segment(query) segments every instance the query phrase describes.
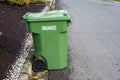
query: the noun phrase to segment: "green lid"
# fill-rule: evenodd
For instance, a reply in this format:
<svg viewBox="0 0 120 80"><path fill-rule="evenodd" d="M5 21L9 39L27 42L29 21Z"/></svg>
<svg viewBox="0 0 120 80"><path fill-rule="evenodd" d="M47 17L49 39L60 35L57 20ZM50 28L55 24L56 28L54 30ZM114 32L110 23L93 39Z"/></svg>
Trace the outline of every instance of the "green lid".
<svg viewBox="0 0 120 80"><path fill-rule="evenodd" d="M70 18L67 11L63 10L56 10L52 11L44 12L37 13L27 12L23 17L22 16L23 20L30 22L33 21L31 22L36 21L51 21L62 20L66 20L70 21Z"/></svg>

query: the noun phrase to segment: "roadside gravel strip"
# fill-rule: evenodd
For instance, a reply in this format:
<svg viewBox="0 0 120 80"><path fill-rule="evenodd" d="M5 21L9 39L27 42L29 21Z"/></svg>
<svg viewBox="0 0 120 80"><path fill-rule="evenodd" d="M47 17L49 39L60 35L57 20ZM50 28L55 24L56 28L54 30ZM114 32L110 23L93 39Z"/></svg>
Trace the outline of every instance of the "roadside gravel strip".
<svg viewBox="0 0 120 80"><path fill-rule="evenodd" d="M26 36L26 38L22 44L23 46L21 50L21 54L22 53L18 58L15 63L15 64L12 65L12 69L8 71L7 75L8 73L8 75L6 79L3 80L18 80L18 78L23 67L23 65L25 61L25 60L27 57L30 49L32 45L32 38L31 34L27 33Z"/></svg>

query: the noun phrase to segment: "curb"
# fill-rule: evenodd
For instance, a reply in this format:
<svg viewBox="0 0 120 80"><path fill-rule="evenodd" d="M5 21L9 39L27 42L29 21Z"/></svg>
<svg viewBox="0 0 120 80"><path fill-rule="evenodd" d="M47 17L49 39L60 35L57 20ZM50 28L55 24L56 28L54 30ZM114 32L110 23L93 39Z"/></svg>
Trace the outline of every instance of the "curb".
<svg viewBox="0 0 120 80"><path fill-rule="evenodd" d="M48 4L42 11L43 12L54 10L55 6L55 0L52 0L49 6Z"/></svg>

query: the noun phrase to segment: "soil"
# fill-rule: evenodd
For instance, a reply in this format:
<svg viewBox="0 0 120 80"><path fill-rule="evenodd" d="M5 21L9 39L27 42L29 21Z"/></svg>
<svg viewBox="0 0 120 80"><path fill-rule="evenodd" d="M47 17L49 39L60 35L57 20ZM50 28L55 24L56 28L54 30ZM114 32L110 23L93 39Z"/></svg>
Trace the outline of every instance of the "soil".
<svg viewBox="0 0 120 80"><path fill-rule="evenodd" d="M20 50L22 46L22 42L23 42L25 38L25 33L26 35L27 31L25 27L25 25L22 20L21 22L21 17L27 12L40 12L45 6L44 4L40 3L31 3L27 6L23 7L14 6L12 5L8 5L8 4L4 2L0 2L0 80L5 79L7 75L6 72L11 68L11 64L13 64L18 56L21 54L20 51Z"/></svg>

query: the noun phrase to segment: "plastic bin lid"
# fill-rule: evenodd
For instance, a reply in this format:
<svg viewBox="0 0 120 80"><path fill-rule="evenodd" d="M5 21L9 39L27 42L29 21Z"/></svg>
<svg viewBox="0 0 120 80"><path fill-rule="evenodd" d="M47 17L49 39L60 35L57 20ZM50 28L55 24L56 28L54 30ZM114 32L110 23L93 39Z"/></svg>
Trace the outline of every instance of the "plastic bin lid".
<svg viewBox="0 0 120 80"><path fill-rule="evenodd" d="M70 21L70 18L68 12L65 10L53 10L55 11L42 12L38 13L28 12L22 17L24 21L32 22L35 21L51 21L64 20Z"/></svg>

